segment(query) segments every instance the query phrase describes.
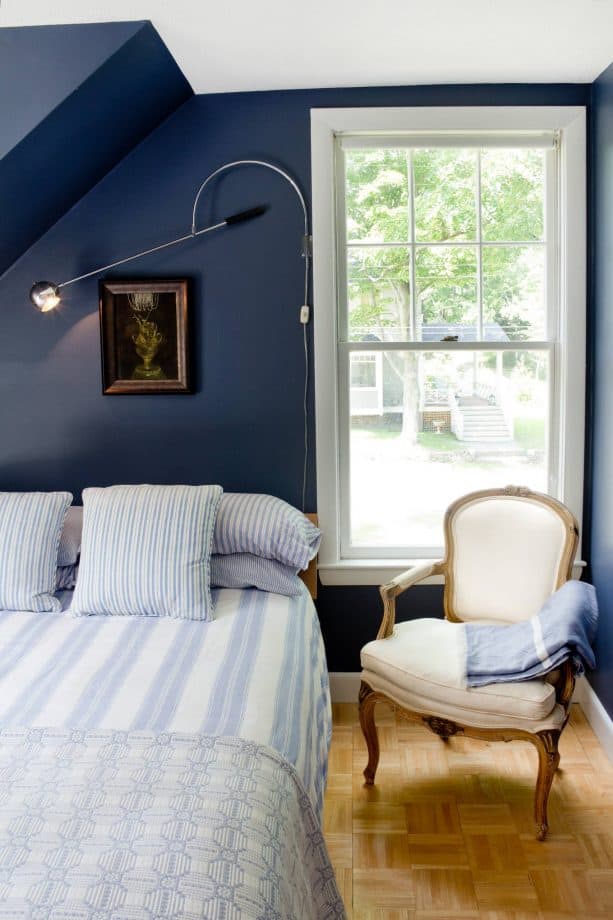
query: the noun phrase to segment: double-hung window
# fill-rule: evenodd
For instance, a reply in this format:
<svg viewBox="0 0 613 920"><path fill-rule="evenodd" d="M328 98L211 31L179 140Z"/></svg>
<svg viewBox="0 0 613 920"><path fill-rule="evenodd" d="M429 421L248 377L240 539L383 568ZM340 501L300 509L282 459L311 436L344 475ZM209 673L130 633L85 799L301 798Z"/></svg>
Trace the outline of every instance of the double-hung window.
<svg viewBox="0 0 613 920"><path fill-rule="evenodd" d="M325 535L320 566L324 582L381 581L381 569L400 569L408 560L438 557L441 553L443 510L458 496L476 489L518 484L559 497L580 515L582 483L585 310L585 166L583 109L461 109L321 110L312 112L318 475L318 508Z"/></svg>

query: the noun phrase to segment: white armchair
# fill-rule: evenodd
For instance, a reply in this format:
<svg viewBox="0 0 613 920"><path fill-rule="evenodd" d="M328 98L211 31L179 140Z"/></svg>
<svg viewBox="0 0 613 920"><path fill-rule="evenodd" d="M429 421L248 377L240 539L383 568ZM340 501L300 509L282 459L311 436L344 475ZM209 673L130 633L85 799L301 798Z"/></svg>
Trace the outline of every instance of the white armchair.
<svg viewBox="0 0 613 920"><path fill-rule="evenodd" d="M556 500L521 487L510 486L504 489L473 492L450 505L445 516L445 560L410 569L380 589L385 609L377 638L362 649L362 681L360 691L360 721L368 749L368 762L364 774L367 786L373 784L379 759L379 747L374 714L376 702L388 703L405 719L425 725L445 741L457 734L484 740L525 740L534 744L540 757L535 796L535 815L538 839L543 840L548 832L547 801L559 760L558 739L567 722L575 679L569 661L544 679L466 689L463 680L464 650L462 642L463 632L452 624L460 622L484 622L504 625L530 618L538 612L549 595L570 578L578 540L578 525L572 513ZM437 573L445 576L444 602L445 620L419 620L395 624L395 598L414 584Z"/></svg>

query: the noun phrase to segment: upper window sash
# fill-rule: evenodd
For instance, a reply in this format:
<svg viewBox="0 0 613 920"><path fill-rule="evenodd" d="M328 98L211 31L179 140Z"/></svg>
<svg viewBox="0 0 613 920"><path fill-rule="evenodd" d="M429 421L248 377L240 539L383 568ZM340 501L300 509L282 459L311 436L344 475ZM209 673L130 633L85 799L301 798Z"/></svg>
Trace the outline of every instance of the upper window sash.
<svg viewBox="0 0 613 920"><path fill-rule="evenodd" d="M499 342L487 338L484 287L484 251L498 247L541 247L543 251L544 287L543 291L544 325L541 335L530 335L518 341L542 344L559 340L559 303L557 278L559 235L557 198L559 193L558 166L560 134L557 130L537 133L512 133L432 134L408 133L393 135L336 133L335 138L335 214L337 305L337 328L339 344L358 342L350 336L349 321L347 258L351 250L406 248L410 269L410 327L406 338L394 339L394 347L401 342L432 344L421 339L418 334L419 321L416 297L418 266L416 255L420 250L452 247L457 250L474 248L476 264L476 332L474 342L482 342L495 348ZM407 205L407 239L387 241L348 239L345 191L347 180L345 151L356 149L375 150L385 147L391 149L434 149L441 147L459 149L471 149L485 152L489 149L544 149L544 199L543 232L541 239L523 240L489 239L484 236L482 225L482 191L481 154L477 158L475 197L476 228L474 237L460 240L439 240L419 239L416 227L416 192L414 183L413 158L410 153L409 178L411 189ZM448 351L464 343L447 341Z"/></svg>

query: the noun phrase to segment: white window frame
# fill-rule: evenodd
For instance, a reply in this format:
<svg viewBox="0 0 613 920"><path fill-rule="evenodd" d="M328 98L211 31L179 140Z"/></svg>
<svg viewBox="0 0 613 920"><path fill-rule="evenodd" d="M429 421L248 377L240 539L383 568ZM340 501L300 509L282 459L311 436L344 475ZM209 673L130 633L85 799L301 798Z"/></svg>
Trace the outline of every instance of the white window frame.
<svg viewBox="0 0 613 920"><path fill-rule="evenodd" d="M376 133L383 137L413 132L448 134L450 144L457 135L514 132L560 132L559 184L560 226L558 247L560 295L559 326L555 351L557 391L552 395L556 406L560 405L557 455L553 444L558 496L582 521L585 408L586 287L586 108L580 107L480 107L311 109L315 369L318 515L324 535L319 555L319 572L323 584L381 584L421 559L342 558L341 547L338 399L337 264L335 145L338 134Z"/></svg>

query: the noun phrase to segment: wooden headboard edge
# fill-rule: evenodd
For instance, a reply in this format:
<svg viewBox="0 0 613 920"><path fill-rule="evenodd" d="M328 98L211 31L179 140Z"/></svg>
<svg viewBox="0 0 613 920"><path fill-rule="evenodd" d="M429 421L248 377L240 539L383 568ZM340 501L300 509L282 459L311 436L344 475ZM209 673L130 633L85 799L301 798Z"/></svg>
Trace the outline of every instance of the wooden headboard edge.
<svg viewBox="0 0 613 920"><path fill-rule="evenodd" d="M308 568L298 573L300 578L302 579L306 586L312 599L317 599L317 556L315 556L309 564ZM313 524L318 525L318 517L316 513L305 513L305 515Z"/></svg>

